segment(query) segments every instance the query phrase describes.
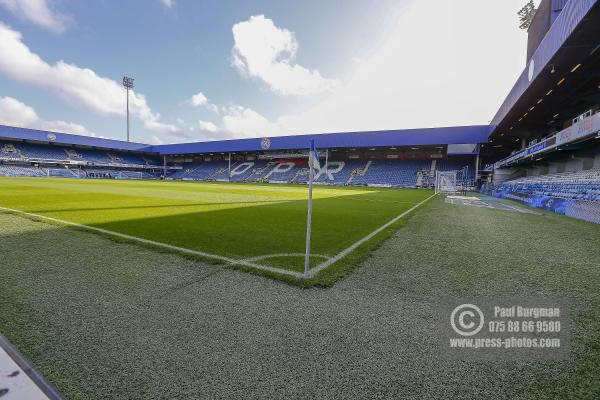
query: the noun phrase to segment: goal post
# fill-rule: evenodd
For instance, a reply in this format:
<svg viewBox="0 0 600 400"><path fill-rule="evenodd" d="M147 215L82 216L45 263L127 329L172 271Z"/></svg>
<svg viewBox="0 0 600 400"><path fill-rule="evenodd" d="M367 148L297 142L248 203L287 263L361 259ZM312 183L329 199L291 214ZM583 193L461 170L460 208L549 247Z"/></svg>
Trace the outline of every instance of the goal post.
<svg viewBox="0 0 600 400"><path fill-rule="evenodd" d="M473 182L470 176L468 167L463 167L462 169L450 171L436 171L435 176L435 194L443 194L445 193L452 194L460 193L464 195L473 188Z"/></svg>
<svg viewBox="0 0 600 400"><path fill-rule="evenodd" d="M436 171L435 178L435 194L454 193L458 192L457 178L458 172L456 171Z"/></svg>
<svg viewBox="0 0 600 400"><path fill-rule="evenodd" d="M122 171L119 171L116 177L118 179L143 179L143 173L139 171L126 171L120 170Z"/></svg>

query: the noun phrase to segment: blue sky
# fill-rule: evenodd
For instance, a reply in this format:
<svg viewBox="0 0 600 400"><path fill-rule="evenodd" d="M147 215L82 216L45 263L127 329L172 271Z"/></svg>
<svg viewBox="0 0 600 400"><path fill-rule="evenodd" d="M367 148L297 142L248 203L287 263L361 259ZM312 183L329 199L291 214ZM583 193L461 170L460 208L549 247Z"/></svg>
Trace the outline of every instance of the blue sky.
<svg viewBox="0 0 600 400"><path fill-rule="evenodd" d="M116 138L125 137L125 94L119 83L124 73L134 77L136 86L132 102L132 139L144 142L179 142L273 135L487 123L525 65L526 34L519 30L516 13L525 0L434 0L426 2L392 0L366 1L203 1L181 0L80 1L72 0L0 0L0 123Z"/></svg>

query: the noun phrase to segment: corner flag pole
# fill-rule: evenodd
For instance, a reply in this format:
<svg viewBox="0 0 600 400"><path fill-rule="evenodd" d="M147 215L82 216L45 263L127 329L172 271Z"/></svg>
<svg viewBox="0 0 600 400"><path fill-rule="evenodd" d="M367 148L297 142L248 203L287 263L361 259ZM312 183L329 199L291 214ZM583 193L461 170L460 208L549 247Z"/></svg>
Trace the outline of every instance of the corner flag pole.
<svg viewBox="0 0 600 400"><path fill-rule="evenodd" d="M327 182L327 184L330 184L328 172L328 154L329 150L327 149L326 148L325 159L325 174Z"/></svg>
<svg viewBox="0 0 600 400"><path fill-rule="evenodd" d="M313 166L315 153L314 140L311 140L310 146L309 157L309 180L308 184L309 188L308 199L307 231L306 238L306 246L305 263L304 276L308 277L310 273L310 249L311 233L312 211L312 192L313 188L314 168Z"/></svg>

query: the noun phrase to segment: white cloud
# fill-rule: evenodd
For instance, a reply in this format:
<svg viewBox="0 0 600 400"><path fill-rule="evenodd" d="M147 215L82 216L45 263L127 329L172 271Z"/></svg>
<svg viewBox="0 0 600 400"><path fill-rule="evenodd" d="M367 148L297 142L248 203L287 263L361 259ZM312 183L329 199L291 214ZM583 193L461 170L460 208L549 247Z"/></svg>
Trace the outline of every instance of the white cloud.
<svg viewBox="0 0 600 400"><path fill-rule="evenodd" d="M168 8L170 8L175 5L175 1L173 0L161 0L162 4Z"/></svg>
<svg viewBox="0 0 600 400"><path fill-rule="evenodd" d="M218 115L220 114L219 106L216 105L208 101L208 99L202 92L198 92L198 93L194 95L189 99L185 102L195 107L203 107L212 112Z"/></svg>
<svg viewBox="0 0 600 400"><path fill-rule="evenodd" d="M222 117L214 131L191 128L190 132L202 134L204 139L273 136L315 132L319 133L364 130L378 130L480 124L487 124L525 65L526 34L518 29L515 11L519 9L521 0L498 2L494 0L464 0L458 4L441 1L434 2L413 2L408 6L404 4L396 10L393 26L381 42L373 45L368 54L360 54L351 58L352 64L347 66L355 72L346 83L333 85L330 95L303 112L289 112L270 119L251 108L240 106L219 106L206 102L205 106ZM294 75L291 63L296 53L298 45L291 32L276 27L271 20L258 15L233 27L235 42L233 63L245 74L263 79L276 93L291 94L303 82L302 77ZM287 80L280 81L274 78L279 70L272 67L273 62L287 64L283 74ZM481 18L483 3L487 12L496 16L493 20Z"/></svg>
<svg viewBox="0 0 600 400"><path fill-rule="evenodd" d="M327 92L338 86L339 81L325 78L316 70L310 70L293 62L298 49L298 44L293 33L286 29L277 28L272 20L261 15L253 16L248 20L235 24L232 29L235 44L232 51L233 57L232 63L241 73L263 80L273 91L283 95L309 95Z"/></svg>
<svg viewBox="0 0 600 400"><path fill-rule="evenodd" d="M80 124L58 120L44 120L39 117L33 108L14 98L6 96L7 97L0 97L0 124L27 128L63 132L91 136L97 136Z"/></svg>
<svg viewBox="0 0 600 400"><path fill-rule="evenodd" d="M15 80L36 86L48 89L58 94L67 101L77 105L81 105L96 113L104 115L125 115L126 99L123 88L113 80L97 75L93 70L79 67L61 60L52 66L30 50L23 42L21 34L0 22L0 72ZM178 129L173 125L160 122L160 114L153 112L149 106L144 96L133 91L130 95L130 109L133 115L137 117L143 122L146 129L160 133L175 133Z"/></svg>
<svg viewBox="0 0 600 400"><path fill-rule="evenodd" d="M194 106L199 107L205 105L207 105L208 100L206 96L201 92L198 92L198 93L192 96L189 100L190 104Z"/></svg>
<svg viewBox="0 0 600 400"><path fill-rule="evenodd" d="M227 115L224 116L222 120L223 129L228 136L239 137L246 137L269 136L278 134L280 131L279 127L275 124L270 122L269 120L252 109L240 106L232 106L227 109Z"/></svg>
<svg viewBox="0 0 600 400"><path fill-rule="evenodd" d="M149 140L148 143L148 144L157 145L165 144L166 143L162 139L155 135L152 135Z"/></svg>
<svg viewBox="0 0 600 400"><path fill-rule="evenodd" d="M31 21L35 24L56 32L63 32L69 19L64 15L52 9L46 0L0 0L0 6L2 6L21 18Z"/></svg>
<svg viewBox="0 0 600 400"><path fill-rule="evenodd" d="M218 106L214 104L208 103L207 105L206 103L206 108L216 114L220 114L219 108Z"/></svg>
<svg viewBox="0 0 600 400"><path fill-rule="evenodd" d="M303 112L288 112L270 120L251 109L241 107L225 110L222 124L226 134L231 137L266 136L317 132L321 133L364 130L378 130L482 124L487 124L506 96L525 65L526 34L517 28L516 10L520 8L522 1L466 0L457 3L441 1L433 2L413 2L399 6L391 29L380 43L375 44L368 54L357 56L352 59L353 76L343 85L336 86L330 95ZM253 36L266 54L262 59L271 60L274 54L295 54L297 45L291 33L278 29L263 17L254 17L243 24L259 21L261 25L271 25L269 38ZM242 71L254 76L249 63L238 55L234 60ZM483 10L494 18L481 18Z"/></svg>
<svg viewBox="0 0 600 400"><path fill-rule="evenodd" d="M409 7L401 7L392 29L381 43L373 45L372 53L353 64L354 74L344 85L337 88L332 94L304 112L284 115L276 119L277 125L289 134L297 133L395 129L440 126L487 124L496 111L525 66L526 35L517 26L516 12L523 1L464 0L460 2L437 1L433 2L414 1ZM495 18L483 18L484 13Z"/></svg>
<svg viewBox="0 0 600 400"><path fill-rule="evenodd" d="M217 126L213 123L212 122L199 120L198 122L198 126L201 131L205 131L213 133L217 131Z"/></svg>

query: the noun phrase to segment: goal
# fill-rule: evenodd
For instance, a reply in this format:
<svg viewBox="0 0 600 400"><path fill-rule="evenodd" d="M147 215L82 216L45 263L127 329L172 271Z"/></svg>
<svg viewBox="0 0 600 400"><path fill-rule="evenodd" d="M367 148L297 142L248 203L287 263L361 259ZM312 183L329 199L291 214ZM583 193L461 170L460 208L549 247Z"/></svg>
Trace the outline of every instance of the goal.
<svg viewBox="0 0 600 400"><path fill-rule="evenodd" d="M457 177L459 171L436 171L435 178L435 194L444 193L454 193L458 192Z"/></svg>
<svg viewBox="0 0 600 400"><path fill-rule="evenodd" d="M118 179L143 179L143 173L138 171L119 171L118 175L117 176Z"/></svg>
<svg viewBox="0 0 600 400"><path fill-rule="evenodd" d="M435 176L435 193L454 193L452 194L460 193L464 195L469 191L474 189L474 184L468 165L458 170L448 171L436 171Z"/></svg>

